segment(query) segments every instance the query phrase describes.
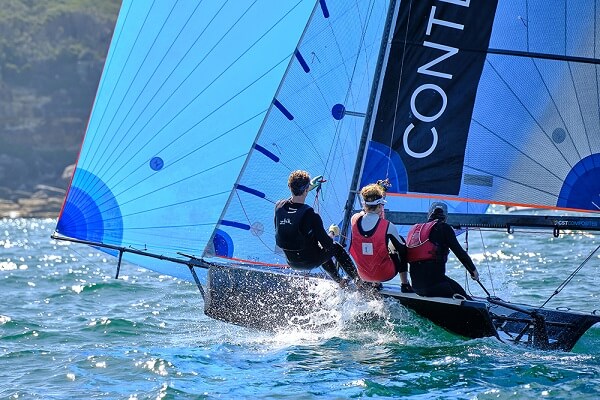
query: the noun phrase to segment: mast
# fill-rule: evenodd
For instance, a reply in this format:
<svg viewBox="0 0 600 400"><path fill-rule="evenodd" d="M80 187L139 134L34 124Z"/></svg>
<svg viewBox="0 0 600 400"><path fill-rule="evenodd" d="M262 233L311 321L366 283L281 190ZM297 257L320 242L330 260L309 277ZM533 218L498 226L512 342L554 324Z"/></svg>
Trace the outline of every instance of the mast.
<svg viewBox="0 0 600 400"><path fill-rule="evenodd" d="M374 81L372 86L361 137L359 144L353 175L348 196L344 210L344 215L342 223L340 240L343 247L345 246L347 234L349 229L350 219L352 214L355 197L359 189L358 187L365 156L365 151L371 130L371 120L374 106L376 101L383 72L384 62L392 25L396 11L395 13L397 0L390 0L390 3L382 37L378 58L374 75Z"/></svg>

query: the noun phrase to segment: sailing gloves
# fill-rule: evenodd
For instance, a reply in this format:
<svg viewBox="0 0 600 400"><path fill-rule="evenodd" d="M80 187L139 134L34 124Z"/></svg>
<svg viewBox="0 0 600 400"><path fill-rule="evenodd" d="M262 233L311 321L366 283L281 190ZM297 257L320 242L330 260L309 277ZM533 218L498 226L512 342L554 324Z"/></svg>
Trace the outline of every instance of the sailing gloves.
<svg viewBox="0 0 600 400"><path fill-rule="evenodd" d="M333 224L329 226L328 232L329 236L333 238L339 236L340 234L340 229L337 225Z"/></svg>

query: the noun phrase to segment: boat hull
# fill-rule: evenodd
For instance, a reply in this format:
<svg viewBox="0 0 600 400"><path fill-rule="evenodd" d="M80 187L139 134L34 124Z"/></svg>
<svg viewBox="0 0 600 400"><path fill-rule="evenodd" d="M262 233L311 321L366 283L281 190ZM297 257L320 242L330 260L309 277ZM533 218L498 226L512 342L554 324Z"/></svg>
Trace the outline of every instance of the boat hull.
<svg viewBox="0 0 600 400"><path fill-rule="evenodd" d="M453 333L470 338L478 338L492 336L497 336L496 330L488 310L488 303L484 301L474 301L433 297L426 298L413 293L402 293L396 289L385 288L379 293L385 297L390 297L396 299L403 305L411 309L423 317Z"/></svg>
<svg viewBox="0 0 600 400"><path fill-rule="evenodd" d="M509 342L546 350L555 350L570 351L587 330L600 321L600 315L590 314L568 310L557 310L533 307L529 305L510 303L497 298L476 298L472 300L451 299L435 297L422 297L412 293L401 293L397 288L385 288L379 293L386 297L391 297L397 300L402 304L450 332L470 338L477 338L494 336L502 341Z"/></svg>
<svg viewBox="0 0 600 400"><path fill-rule="evenodd" d="M469 338L495 337L502 341L548 350L570 351L585 332L593 325L600 322L600 316L572 311L546 309L506 302L497 298L476 298L472 300L420 296L414 293L402 293L397 286L385 285L373 295L397 300L404 306L452 333ZM300 275L288 270L269 270L252 267L234 267L210 266L208 270L205 295L205 314L212 318L239 325L266 330L296 326L308 316L313 315L324 307L323 299L314 295L314 288L324 282L322 277ZM332 282L331 290L337 290Z"/></svg>
<svg viewBox="0 0 600 400"><path fill-rule="evenodd" d="M323 305L317 296L312 295L314 289L323 279L276 271L266 271L250 268L210 267L208 272L204 311L206 315L212 318L239 325L266 330L276 329L298 324L306 317L318 311Z"/></svg>

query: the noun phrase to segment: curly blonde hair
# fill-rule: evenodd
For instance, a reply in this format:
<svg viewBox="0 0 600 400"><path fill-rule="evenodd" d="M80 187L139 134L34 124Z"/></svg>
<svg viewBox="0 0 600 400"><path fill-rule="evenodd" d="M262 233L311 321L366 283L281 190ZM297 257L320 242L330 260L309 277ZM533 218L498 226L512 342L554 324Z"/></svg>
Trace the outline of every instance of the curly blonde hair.
<svg viewBox="0 0 600 400"><path fill-rule="evenodd" d="M385 196L385 192L381 185L375 184L369 184L362 188L360 192L363 199L363 203L371 202L384 197ZM370 205L364 204L365 211L374 211L379 205Z"/></svg>
<svg viewBox="0 0 600 400"><path fill-rule="evenodd" d="M293 195L298 196L302 195L310 183L310 176L308 172L301 170L297 170L292 172L289 176L288 181L288 185Z"/></svg>

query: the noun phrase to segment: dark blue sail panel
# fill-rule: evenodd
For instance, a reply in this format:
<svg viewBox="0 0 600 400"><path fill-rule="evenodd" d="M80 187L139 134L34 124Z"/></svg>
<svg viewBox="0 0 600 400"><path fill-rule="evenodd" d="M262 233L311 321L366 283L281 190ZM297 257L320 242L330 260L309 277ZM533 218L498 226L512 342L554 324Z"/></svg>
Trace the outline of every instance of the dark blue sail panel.
<svg viewBox="0 0 600 400"><path fill-rule="evenodd" d="M214 255L225 257L232 257L234 250L234 245L232 240L230 236L224 231L220 229L216 229L213 241Z"/></svg>
<svg viewBox="0 0 600 400"><path fill-rule="evenodd" d="M406 171L409 191L414 192L458 195L460 190L465 149L476 94L491 33L497 1L470 2L447 2L431 0L401 2L379 101L372 138L378 148L389 147L394 155L389 159L393 170ZM373 160L377 150L368 150L364 174L370 177L386 176L388 163ZM470 51L462 50L467 45ZM396 165L401 159L402 165Z"/></svg>
<svg viewBox="0 0 600 400"><path fill-rule="evenodd" d="M78 169L76 171L57 225L57 232L65 236L88 241L119 246L123 235L123 222L119 206L113 194L107 186L96 176L87 171Z"/></svg>
<svg viewBox="0 0 600 400"><path fill-rule="evenodd" d="M564 208L569 208L586 210L593 209L600 209L600 152L586 157L573 167L567 176L561 189L557 206Z"/></svg>
<svg viewBox="0 0 600 400"><path fill-rule="evenodd" d="M403 163L397 152L391 150L389 146L373 141L368 148L366 158L368 163L363 170L360 187L376 182L384 177L388 178L391 185L390 189L390 193L406 193L408 190L408 175Z"/></svg>

